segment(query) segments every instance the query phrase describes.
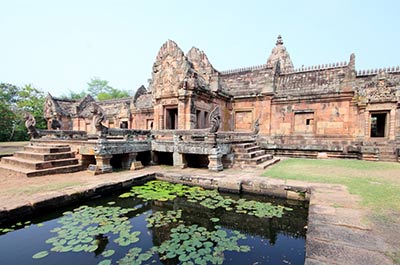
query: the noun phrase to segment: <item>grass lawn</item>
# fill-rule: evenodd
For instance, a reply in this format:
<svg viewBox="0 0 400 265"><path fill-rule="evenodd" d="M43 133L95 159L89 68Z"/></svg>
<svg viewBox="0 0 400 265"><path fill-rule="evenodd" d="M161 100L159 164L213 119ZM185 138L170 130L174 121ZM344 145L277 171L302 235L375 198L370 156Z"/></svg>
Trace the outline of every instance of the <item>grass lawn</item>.
<svg viewBox="0 0 400 265"><path fill-rule="evenodd" d="M308 159L296 159L286 159L266 170L262 175L275 178L307 181L312 182L336 184L341 184L347 186L350 193L359 195L362 200L361 205L368 213L368 222L373 226L375 230L385 238L387 242L393 246L394 251L387 253L393 260L396 264L400 264L400 163L384 162L374 162L355 160L331 159L324 160Z"/></svg>
<svg viewBox="0 0 400 265"><path fill-rule="evenodd" d="M329 159L325 160L307 159L286 159L264 172L263 175L282 179L289 179L323 183L340 184L347 186L350 193L359 195L362 199L363 205L377 211L387 211L385 210L400 212L400 163L380 162L373 162L357 160Z"/></svg>

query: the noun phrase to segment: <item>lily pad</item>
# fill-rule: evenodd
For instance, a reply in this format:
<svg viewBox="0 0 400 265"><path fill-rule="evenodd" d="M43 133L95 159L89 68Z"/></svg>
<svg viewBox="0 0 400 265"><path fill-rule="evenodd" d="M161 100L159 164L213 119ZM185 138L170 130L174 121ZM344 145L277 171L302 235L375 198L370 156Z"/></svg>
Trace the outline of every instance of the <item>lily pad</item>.
<svg viewBox="0 0 400 265"><path fill-rule="evenodd" d="M111 250L107 250L102 253L102 256L106 258L112 256L115 252L115 250L109 249Z"/></svg>
<svg viewBox="0 0 400 265"><path fill-rule="evenodd" d="M41 251L37 253L32 256L33 259L40 259L45 257L49 255L49 252L47 251Z"/></svg>

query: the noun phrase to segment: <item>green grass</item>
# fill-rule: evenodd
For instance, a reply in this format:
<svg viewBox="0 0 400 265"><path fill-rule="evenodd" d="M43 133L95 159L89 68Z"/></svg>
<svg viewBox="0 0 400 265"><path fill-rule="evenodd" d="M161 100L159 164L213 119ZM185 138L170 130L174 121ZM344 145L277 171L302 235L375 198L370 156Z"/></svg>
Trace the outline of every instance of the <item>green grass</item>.
<svg viewBox="0 0 400 265"><path fill-rule="evenodd" d="M336 184L342 184L348 187L350 193L358 195L362 198L362 205L379 212L393 211L400 212L400 164L387 162L374 162L354 160L331 159L325 160L299 159L287 159L279 163L273 167L265 171L263 175L281 179L304 180L302 181Z"/></svg>

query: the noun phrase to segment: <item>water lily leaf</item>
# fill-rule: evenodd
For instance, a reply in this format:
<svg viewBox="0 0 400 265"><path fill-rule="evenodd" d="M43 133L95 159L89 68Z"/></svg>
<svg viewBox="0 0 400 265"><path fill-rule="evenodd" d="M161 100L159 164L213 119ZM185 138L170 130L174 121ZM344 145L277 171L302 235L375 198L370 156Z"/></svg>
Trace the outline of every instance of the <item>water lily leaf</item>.
<svg viewBox="0 0 400 265"><path fill-rule="evenodd" d="M45 257L49 255L49 252L47 251L41 251L37 253L32 256L33 259L40 259Z"/></svg>
<svg viewBox="0 0 400 265"><path fill-rule="evenodd" d="M108 259L100 261L97 265L111 265L112 260Z"/></svg>
<svg viewBox="0 0 400 265"><path fill-rule="evenodd" d="M213 222L219 222L220 220L221 219L214 217L216 218L210 218L210 221Z"/></svg>
<svg viewBox="0 0 400 265"><path fill-rule="evenodd" d="M112 256L115 252L115 250L109 249L111 250L107 250L102 253L102 256L106 258Z"/></svg>

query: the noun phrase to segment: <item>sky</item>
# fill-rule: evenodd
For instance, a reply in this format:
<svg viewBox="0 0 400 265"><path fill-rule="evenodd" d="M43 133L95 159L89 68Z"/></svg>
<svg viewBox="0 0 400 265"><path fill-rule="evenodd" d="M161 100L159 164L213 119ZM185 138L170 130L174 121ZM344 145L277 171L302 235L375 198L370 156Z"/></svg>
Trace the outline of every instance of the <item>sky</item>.
<svg viewBox="0 0 400 265"><path fill-rule="evenodd" d="M69 91L78 92L87 89L87 84L94 76L107 81L112 87L127 90L132 93L142 85L148 86L154 61L162 44L169 39L174 40L185 53L193 46L204 51L215 68L220 71L265 64L279 34L281 35L295 67L307 66L348 61L351 53L356 54L356 70L363 70L400 65L400 1L394 0L365 1L339 0L335 1L265 0L201 0L197 1L183 0L56 0L0 0L0 83L9 83L19 86L30 84L46 93L50 92L54 96L68 95Z"/></svg>

